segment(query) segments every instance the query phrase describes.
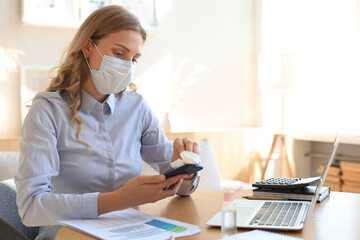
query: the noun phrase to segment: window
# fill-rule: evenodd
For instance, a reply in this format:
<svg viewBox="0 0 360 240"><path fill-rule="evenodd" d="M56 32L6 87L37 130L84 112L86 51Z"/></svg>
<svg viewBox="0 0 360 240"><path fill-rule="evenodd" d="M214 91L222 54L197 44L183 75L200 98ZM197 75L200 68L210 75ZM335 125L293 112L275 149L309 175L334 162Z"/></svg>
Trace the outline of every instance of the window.
<svg viewBox="0 0 360 240"><path fill-rule="evenodd" d="M319 131L354 130L360 129L360 9L360 1L356 0L274 0L270 1L262 1L261 28L261 54L274 54L293 53L296 57L295 88L286 92L286 109L285 114L287 130L315 130ZM278 120L281 115L275 119L274 114L281 105L278 98L274 98L274 93L270 93L270 90L263 90L263 121L265 125Z"/></svg>

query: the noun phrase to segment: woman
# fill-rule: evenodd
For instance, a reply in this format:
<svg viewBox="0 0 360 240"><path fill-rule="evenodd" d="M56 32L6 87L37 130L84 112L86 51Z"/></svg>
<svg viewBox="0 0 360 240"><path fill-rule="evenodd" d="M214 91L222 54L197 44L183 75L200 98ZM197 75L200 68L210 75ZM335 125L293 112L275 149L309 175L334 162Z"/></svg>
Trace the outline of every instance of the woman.
<svg viewBox="0 0 360 240"><path fill-rule="evenodd" d="M196 189L198 181L197 175L180 175L166 179L164 175L140 176L142 165L141 159L158 169L161 174L171 170L170 162L180 158L180 153L185 150L199 153L197 144L188 139L176 139L173 144L167 140L155 116L141 96L133 91L124 91L128 86L134 90L134 85L130 83L135 63L141 55L141 47L147 35L136 17L120 6L107 6L91 14L79 29L67 50L67 54L55 77L46 92L38 94L34 99L30 110L23 124L20 148L20 164L15 180L18 192L17 201L21 218L26 226L42 226L38 238L53 238L59 227L49 227L58 224L57 220L70 219L95 218L104 213L156 201L177 194L184 196L188 195Z"/></svg>

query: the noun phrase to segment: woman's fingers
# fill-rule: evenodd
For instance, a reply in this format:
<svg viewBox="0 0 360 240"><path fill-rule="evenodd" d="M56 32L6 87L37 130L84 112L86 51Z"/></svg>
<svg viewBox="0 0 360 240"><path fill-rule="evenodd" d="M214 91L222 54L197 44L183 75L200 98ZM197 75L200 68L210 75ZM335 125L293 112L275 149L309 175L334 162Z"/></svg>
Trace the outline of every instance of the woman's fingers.
<svg viewBox="0 0 360 240"><path fill-rule="evenodd" d="M192 152L193 150L193 141L191 140L187 137L183 139L184 148L187 152L188 151Z"/></svg>
<svg viewBox="0 0 360 240"><path fill-rule="evenodd" d="M158 200L162 199L167 197L174 196L180 187L180 186L182 183L183 179L182 179L177 182L176 182L168 187L164 189L158 194L159 198Z"/></svg>
<svg viewBox="0 0 360 240"><path fill-rule="evenodd" d="M199 147L197 142L193 141L187 137L186 137L182 139L180 138L176 138L174 141L174 153L179 154L184 151L189 151L193 152L197 154L199 154Z"/></svg>
<svg viewBox="0 0 360 240"><path fill-rule="evenodd" d="M200 155L200 151L199 146L197 142L193 142L193 152L199 155Z"/></svg>
<svg viewBox="0 0 360 240"><path fill-rule="evenodd" d="M159 184L161 187L161 189L164 189L178 182L188 176L186 175L188 174L179 174L181 175L177 175L169 178L164 181L163 183Z"/></svg>
<svg viewBox="0 0 360 240"><path fill-rule="evenodd" d="M183 139L181 138L176 138L174 141L173 145L174 151L174 155L175 153L179 154L183 151L185 150L185 145L184 147Z"/></svg>
<svg viewBox="0 0 360 240"><path fill-rule="evenodd" d="M163 175L152 175L150 176L139 176L139 180L140 184L155 183L160 183L165 181L165 176Z"/></svg>

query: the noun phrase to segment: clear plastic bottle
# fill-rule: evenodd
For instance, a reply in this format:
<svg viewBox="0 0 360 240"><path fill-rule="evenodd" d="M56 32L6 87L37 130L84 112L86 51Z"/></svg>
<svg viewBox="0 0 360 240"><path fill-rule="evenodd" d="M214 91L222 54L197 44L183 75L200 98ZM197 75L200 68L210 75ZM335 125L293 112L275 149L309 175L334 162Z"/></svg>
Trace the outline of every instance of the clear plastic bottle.
<svg viewBox="0 0 360 240"><path fill-rule="evenodd" d="M222 215L221 230L222 238L223 238L236 234L237 227L236 226L236 211L235 192L230 190L225 190L224 195L224 200L222 208Z"/></svg>

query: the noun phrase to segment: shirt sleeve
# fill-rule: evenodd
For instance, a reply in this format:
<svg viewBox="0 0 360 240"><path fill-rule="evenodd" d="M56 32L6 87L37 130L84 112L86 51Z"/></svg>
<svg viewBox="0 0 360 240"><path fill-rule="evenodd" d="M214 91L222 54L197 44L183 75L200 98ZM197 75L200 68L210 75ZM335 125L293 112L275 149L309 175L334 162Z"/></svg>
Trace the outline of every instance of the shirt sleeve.
<svg viewBox="0 0 360 240"><path fill-rule="evenodd" d="M186 197L187 196L191 195L197 188L199 184L200 180L200 175L197 171L194 176L193 179L185 180L184 178L183 182L178 190L176 194L180 196Z"/></svg>
<svg viewBox="0 0 360 240"><path fill-rule="evenodd" d="M148 105L144 101L144 116L143 125L144 129L141 140L142 143L141 152L143 160L149 164L153 168L162 174L163 174L173 169L170 164L173 152L173 142L168 140L154 113L150 109ZM184 180L177 193L178 195L183 196L188 196L195 191L199 183L200 179L200 175L196 173L193 179L188 180Z"/></svg>
<svg viewBox="0 0 360 240"><path fill-rule="evenodd" d="M70 219L95 218L98 216L97 203L98 193L72 194L54 194L51 182L52 178L58 175L60 170L60 160L57 149L56 124L53 105L46 98L35 98L22 127L22 139L20 143L20 158L19 167L15 177L15 181L17 189L17 202L19 209L19 214L24 224L28 226L34 226L57 225L59 220Z"/></svg>
<svg viewBox="0 0 360 240"><path fill-rule="evenodd" d="M141 139L141 155L143 160L151 166L155 170L162 174L172 169L170 164L173 151L173 143L167 139L166 135L161 127L157 118L145 101L143 101L142 108L143 113L142 126L143 129Z"/></svg>

